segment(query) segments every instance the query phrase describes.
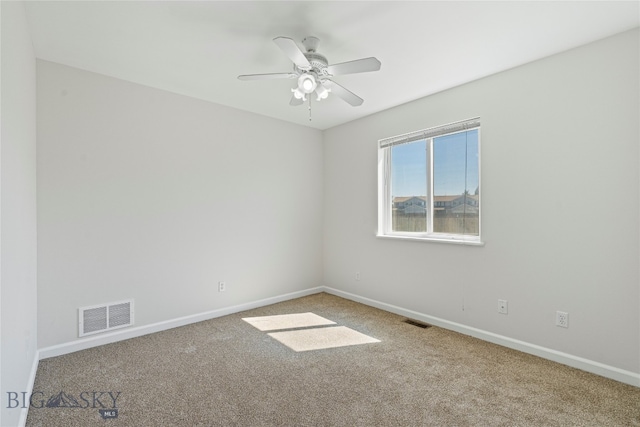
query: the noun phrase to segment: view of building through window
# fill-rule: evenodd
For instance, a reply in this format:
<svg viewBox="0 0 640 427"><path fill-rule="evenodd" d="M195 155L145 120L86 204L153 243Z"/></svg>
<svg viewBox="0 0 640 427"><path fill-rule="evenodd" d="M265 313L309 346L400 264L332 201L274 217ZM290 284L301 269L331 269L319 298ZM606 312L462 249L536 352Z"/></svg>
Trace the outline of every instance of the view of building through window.
<svg viewBox="0 0 640 427"><path fill-rule="evenodd" d="M479 235L479 159L478 129L470 130L393 146L391 154L391 183L392 221L391 228L393 232L441 233L452 234ZM429 217L432 221L432 230L429 230Z"/></svg>

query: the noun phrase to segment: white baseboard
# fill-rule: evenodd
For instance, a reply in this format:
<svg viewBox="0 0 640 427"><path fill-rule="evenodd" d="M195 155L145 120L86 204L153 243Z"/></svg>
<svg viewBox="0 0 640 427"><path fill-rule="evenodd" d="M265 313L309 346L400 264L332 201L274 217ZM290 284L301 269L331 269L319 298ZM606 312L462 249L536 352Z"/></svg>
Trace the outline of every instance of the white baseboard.
<svg viewBox="0 0 640 427"><path fill-rule="evenodd" d="M640 374L611 366L562 352L525 342L464 325L378 301L325 286L323 291L337 296L390 312L413 319L422 321L430 324L477 338L509 348L524 352L601 376L634 386L640 387Z"/></svg>
<svg viewBox="0 0 640 427"><path fill-rule="evenodd" d="M640 374L611 366L569 354L482 330L454 322L399 307L325 286L313 288L242 304L138 327L117 330L117 331L40 349L31 374L30 383L32 387L37 367L37 361L123 340L153 333L198 322L306 296L317 293L324 292L420 321L477 338L509 348L524 352L637 387L640 387ZM24 416L26 422L26 410Z"/></svg>
<svg viewBox="0 0 640 427"><path fill-rule="evenodd" d="M81 339L67 343L60 344L40 349L39 352L39 360L71 353L82 350L145 335L211 319L269 305L318 293L323 292L324 287L316 287L255 301L242 304L178 318L143 326L121 329L112 332Z"/></svg>
<svg viewBox="0 0 640 427"><path fill-rule="evenodd" d="M39 351L35 351L34 358L32 362L32 365L27 382L27 386L25 390L27 396L30 396L33 391L36 375L40 358L39 355ZM19 427L24 427L26 424L28 412L28 406L21 409L18 424Z"/></svg>

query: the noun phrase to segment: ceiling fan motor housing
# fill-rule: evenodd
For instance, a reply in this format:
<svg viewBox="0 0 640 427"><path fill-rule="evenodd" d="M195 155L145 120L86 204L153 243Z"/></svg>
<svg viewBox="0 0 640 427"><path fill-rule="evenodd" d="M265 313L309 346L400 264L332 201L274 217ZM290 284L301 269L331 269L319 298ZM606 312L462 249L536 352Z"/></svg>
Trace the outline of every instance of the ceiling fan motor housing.
<svg viewBox="0 0 640 427"><path fill-rule="evenodd" d="M328 63L327 59L323 55L313 52L304 53L305 56L310 63L312 67L313 71L314 71L320 76L326 76L329 74L326 70Z"/></svg>

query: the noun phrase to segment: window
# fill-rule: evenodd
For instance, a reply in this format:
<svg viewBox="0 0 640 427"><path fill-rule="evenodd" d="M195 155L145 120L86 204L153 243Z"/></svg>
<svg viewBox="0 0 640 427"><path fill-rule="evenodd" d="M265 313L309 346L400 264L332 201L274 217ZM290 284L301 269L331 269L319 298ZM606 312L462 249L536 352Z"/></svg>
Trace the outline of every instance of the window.
<svg viewBox="0 0 640 427"><path fill-rule="evenodd" d="M385 139L379 140L379 236L444 241L460 243L480 244L480 119L476 118Z"/></svg>

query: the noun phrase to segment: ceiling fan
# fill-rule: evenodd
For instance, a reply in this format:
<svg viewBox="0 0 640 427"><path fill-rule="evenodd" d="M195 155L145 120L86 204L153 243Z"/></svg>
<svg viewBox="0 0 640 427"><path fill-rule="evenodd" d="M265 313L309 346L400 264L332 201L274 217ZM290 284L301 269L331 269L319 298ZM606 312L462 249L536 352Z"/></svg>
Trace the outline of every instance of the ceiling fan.
<svg viewBox="0 0 640 427"><path fill-rule="evenodd" d="M297 79L297 86L291 89L292 93L290 105L295 106L300 105L315 92L317 101L328 98L329 91L353 106L360 106L364 100L329 78L333 76L374 71L378 71L381 65L380 61L374 57L365 58L357 60L330 65L325 57L316 51L320 40L312 36L307 37L301 41L307 52L302 51L293 39L283 36L272 39L276 44L293 62L293 72L282 73L239 75L238 79L247 80L282 79L280 78Z"/></svg>

